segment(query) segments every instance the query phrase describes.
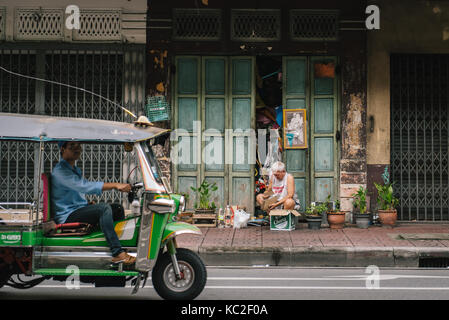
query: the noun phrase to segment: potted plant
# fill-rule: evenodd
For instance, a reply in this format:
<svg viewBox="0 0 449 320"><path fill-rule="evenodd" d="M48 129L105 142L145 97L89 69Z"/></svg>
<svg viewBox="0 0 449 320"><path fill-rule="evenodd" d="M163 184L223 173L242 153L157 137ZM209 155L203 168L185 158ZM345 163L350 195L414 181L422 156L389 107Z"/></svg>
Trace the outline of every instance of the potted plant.
<svg viewBox="0 0 449 320"><path fill-rule="evenodd" d="M386 166L382 177L384 184L382 185L374 183L378 193L377 199L379 220L383 226L395 226L397 219L397 211L395 208L399 202L399 199L394 196L393 189L393 183L390 183L388 167Z"/></svg>
<svg viewBox="0 0 449 320"><path fill-rule="evenodd" d="M383 185L378 184L374 183L378 192L377 200L378 206L378 211L379 219L382 225L389 226L395 226L397 219L397 211L395 208L400 200L394 197L393 190L393 184L388 183Z"/></svg>
<svg viewBox="0 0 449 320"><path fill-rule="evenodd" d="M327 217L330 229L341 229L344 227L345 219L345 212L341 211L340 206L340 201L336 199L335 203L335 207L330 209L327 213ZM328 204L330 199L330 195L329 195L325 203Z"/></svg>
<svg viewBox="0 0 449 320"><path fill-rule="evenodd" d="M362 186L360 186L357 192L353 194L352 193L353 199L353 206L354 208L353 213L353 217L355 218L357 226L360 228L364 229L368 228L370 221L370 216L368 212L367 211L367 190Z"/></svg>
<svg viewBox="0 0 449 320"><path fill-rule="evenodd" d="M305 215L306 213L306 219L308 224L308 228L313 230L317 230L321 228L322 218L322 213L326 211L326 207L322 204L318 205L317 206L315 202L312 202L310 206L306 208Z"/></svg>
<svg viewBox="0 0 449 320"><path fill-rule="evenodd" d="M192 191L196 192L195 213L198 214L214 214L216 207L215 202L211 201L212 193L218 189L215 182L212 184L208 183L205 179L198 188L190 187Z"/></svg>

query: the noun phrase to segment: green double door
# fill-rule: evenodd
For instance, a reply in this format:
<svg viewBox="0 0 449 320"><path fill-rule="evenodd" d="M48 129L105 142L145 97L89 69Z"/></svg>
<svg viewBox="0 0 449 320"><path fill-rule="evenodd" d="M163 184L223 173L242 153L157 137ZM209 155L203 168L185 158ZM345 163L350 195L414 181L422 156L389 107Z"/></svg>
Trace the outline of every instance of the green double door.
<svg viewBox="0 0 449 320"><path fill-rule="evenodd" d="M330 193L332 201L338 198L338 165L339 153L337 137L339 119L338 106L338 79L334 69L337 64L335 57L283 57L283 72L284 76L283 87L283 106L288 109L306 109L307 119L307 127L308 149L288 149L284 151L283 157L288 172L294 176L296 189L301 204L308 204L312 201L324 202ZM329 66L332 74L321 74L319 66ZM301 210L305 209L305 205L301 205Z"/></svg>
<svg viewBox="0 0 449 320"><path fill-rule="evenodd" d="M213 57L179 56L176 60L176 71L174 79L174 101L172 145L172 172L174 188L176 192L189 194L188 208L193 208L196 198L190 187L198 187L203 180L217 184L218 189L213 195L213 200L217 206L229 204L245 206L249 212L254 213L254 172L256 136L255 107L255 59L251 57ZM283 105L288 109L307 109L307 127L308 149L284 149L283 157L288 172L294 175L297 193L302 204L312 201L323 201L330 193L334 199L337 195L337 144L335 138L337 127L337 78L318 78L313 71L313 63L335 62L334 58L283 57Z"/></svg>
<svg viewBox="0 0 449 320"><path fill-rule="evenodd" d="M213 195L213 200L218 208L227 204L245 206L248 212L254 212L254 180L253 176L255 155L251 147L254 143L255 114L254 95L254 57L192 57L176 57L175 98L173 124L176 129L171 139L175 140L173 162L173 184L177 192L189 194L188 208L193 208L195 201L195 195L190 188L199 186L203 180L216 184L219 188Z"/></svg>

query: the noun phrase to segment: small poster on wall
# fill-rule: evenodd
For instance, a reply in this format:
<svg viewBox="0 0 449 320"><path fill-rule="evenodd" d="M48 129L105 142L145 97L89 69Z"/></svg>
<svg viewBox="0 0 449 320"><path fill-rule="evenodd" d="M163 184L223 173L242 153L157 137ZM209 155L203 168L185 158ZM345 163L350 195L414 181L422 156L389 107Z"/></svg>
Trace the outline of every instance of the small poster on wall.
<svg viewBox="0 0 449 320"><path fill-rule="evenodd" d="M283 109L283 115L284 149L302 149L307 148L307 140L306 117L306 109Z"/></svg>

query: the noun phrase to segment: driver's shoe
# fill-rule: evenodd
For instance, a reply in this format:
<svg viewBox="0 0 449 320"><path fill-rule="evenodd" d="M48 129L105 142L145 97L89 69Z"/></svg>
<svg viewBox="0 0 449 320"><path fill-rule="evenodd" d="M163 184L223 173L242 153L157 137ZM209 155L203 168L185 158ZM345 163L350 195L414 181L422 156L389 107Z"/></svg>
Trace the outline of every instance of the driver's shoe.
<svg viewBox="0 0 449 320"><path fill-rule="evenodd" d="M117 256L112 258L112 263L116 264L121 263L122 263L125 265L131 265L135 263L136 259L136 258L130 255L123 251L118 255Z"/></svg>

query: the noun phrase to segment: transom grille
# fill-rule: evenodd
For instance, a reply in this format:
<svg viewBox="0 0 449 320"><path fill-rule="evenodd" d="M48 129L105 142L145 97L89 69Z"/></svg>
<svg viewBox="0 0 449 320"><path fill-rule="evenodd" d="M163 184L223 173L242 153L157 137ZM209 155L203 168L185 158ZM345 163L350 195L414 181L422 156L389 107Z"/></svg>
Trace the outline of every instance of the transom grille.
<svg viewBox="0 0 449 320"><path fill-rule="evenodd" d="M174 9L173 20L173 40L197 40L199 41L203 40L219 40L221 37L222 23L221 10L209 9Z"/></svg>
<svg viewBox="0 0 449 320"><path fill-rule="evenodd" d="M434 221L449 220L449 159L448 146L449 72L449 55L399 55L393 54L391 58L391 165L392 179L395 183L395 192L400 201L398 210L399 218L403 220L411 220Z"/></svg>
<svg viewBox="0 0 449 320"><path fill-rule="evenodd" d="M6 11L4 7L0 7L0 40L4 40L5 38L5 31Z"/></svg>
<svg viewBox="0 0 449 320"><path fill-rule="evenodd" d="M37 8L35 9L23 8L16 9L15 24L15 39L20 40L62 40L63 36L63 11L60 9L47 9Z"/></svg>
<svg viewBox="0 0 449 320"><path fill-rule="evenodd" d="M232 10L231 17L231 40L238 41L267 41L280 40L281 34L281 17L280 10L237 10Z"/></svg>
<svg viewBox="0 0 449 320"><path fill-rule="evenodd" d="M325 11L327 12L311 10L291 10L290 15L290 31L292 40L303 41L309 41L338 40L338 11Z"/></svg>
<svg viewBox="0 0 449 320"><path fill-rule="evenodd" d="M121 40L121 20L122 22L121 13L119 10L90 10L86 11L81 11L80 16L80 29L75 31L74 36L74 40Z"/></svg>

